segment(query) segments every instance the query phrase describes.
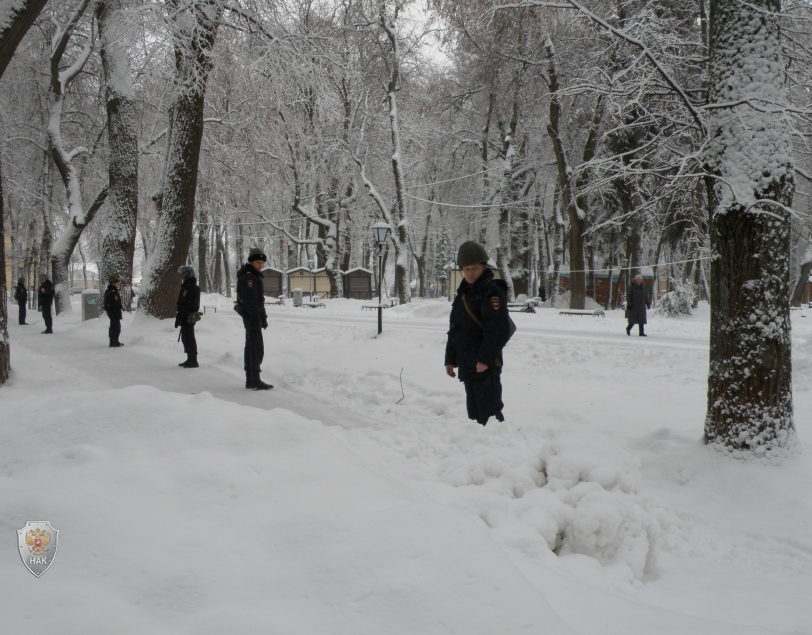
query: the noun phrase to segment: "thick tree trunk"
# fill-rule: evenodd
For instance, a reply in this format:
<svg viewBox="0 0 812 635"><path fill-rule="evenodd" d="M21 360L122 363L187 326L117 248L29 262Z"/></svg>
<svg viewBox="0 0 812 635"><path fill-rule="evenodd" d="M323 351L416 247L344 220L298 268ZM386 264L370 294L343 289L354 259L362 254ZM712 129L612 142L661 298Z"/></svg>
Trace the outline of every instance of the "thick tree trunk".
<svg viewBox="0 0 812 635"><path fill-rule="evenodd" d="M8 316L7 307L8 287L6 276L5 240L4 223L4 200L2 182L2 165L0 165L0 386L8 379L10 368L10 350L8 328Z"/></svg>
<svg viewBox="0 0 812 635"><path fill-rule="evenodd" d="M109 203L102 236L102 270L99 277L103 282L114 272L122 278L121 293L125 310L132 311L132 279L138 205L138 150L135 105L126 44L126 34L121 24L123 7L121 0L105 0L96 4L96 16L98 21L101 44L100 52L105 79L105 93L109 150L108 171L108 189Z"/></svg>
<svg viewBox="0 0 812 635"><path fill-rule="evenodd" d="M553 204L554 239L553 262L553 276L552 287L549 291L550 297L550 306L555 309L560 287L560 271L564 249L564 221L560 209L561 192L558 182L556 185Z"/></svg>
<svg viewBox="0 0 812 635"><path fill-rule="evenodd" d="M781 10L780 0L752 0L748 4L733 0L712 0L710 4L710 62L709 103L719 105L710 111L709 141L704 159L709 176L711 267L711 323L707 413L705 423L706 440L732 449L760 453L795 444L791 386L789 298L790 216L788 209L794 194L794 171L789 123L780 106L786 95L778 19L773 15ZM769 108L753 109L747 99L769 101Z"/></svg>
<svg viewBox="0 0 812 635"><path fill-rule="evenodd" d="M185 0L175 0L168 3L174 11L175 43L175 94L170 109L169 126L162 189L161 212L158 223L155 247L146 262L143 275L143 292L139 305L145 314L163 319L173 317L176 312L176 299L179 283L177 269L186 263L192 238L199 157L204 125L204 103L206 82L212 65L212 52L223 4L214 0L206 0L187 7ZM188 31L188 25L180 25L183 20L194 21L193 34Z"/></svg>

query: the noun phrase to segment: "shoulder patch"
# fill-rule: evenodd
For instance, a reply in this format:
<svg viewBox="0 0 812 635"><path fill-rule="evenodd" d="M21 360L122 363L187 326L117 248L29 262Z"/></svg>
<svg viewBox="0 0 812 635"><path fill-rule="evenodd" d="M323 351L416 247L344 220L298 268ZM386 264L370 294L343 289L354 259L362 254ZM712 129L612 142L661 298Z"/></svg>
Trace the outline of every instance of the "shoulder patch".
<svg viewBox="0 0 812 635"><path fill-rule="evenodd" d="M254 287L253 286L253 282L250 278L248 281L247 279L247 286L250 288Z"/></svg>
<svg viewBox="0 0 812 635"><path fill-rule="evenodd" d="M501 305L501 301L499 297L497 296L492 296L490 299L490 303L491 307L495 310L499 309Z"/></svg>

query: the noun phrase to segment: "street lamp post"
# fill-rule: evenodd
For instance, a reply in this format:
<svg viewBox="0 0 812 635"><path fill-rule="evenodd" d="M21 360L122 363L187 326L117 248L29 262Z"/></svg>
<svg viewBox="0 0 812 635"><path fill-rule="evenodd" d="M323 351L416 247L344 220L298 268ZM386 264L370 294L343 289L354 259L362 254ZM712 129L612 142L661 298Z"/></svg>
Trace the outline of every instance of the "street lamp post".
<svg viewBox="0 0 812 635"><path fill-rule="evenodd" d="M311 291L310 302L314 302L314 283L313 278L314 260L310 259L307 263L310 274L311 284Z"/></svg>
<svg viewBox="0 0 812 635"><path fill-rule="evenodd" d="M379 302L378 307L378 334L382 334L382 264L383 248L390 232L390 226L382 222L376 222L371 227L373 233L373 237L378 244L378 298Z"/></svg>

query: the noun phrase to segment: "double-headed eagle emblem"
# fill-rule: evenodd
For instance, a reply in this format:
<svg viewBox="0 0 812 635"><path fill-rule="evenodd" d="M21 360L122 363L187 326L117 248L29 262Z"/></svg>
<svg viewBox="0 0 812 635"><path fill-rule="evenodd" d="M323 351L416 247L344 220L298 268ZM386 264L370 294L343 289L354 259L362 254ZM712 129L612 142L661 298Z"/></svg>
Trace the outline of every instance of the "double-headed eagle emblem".
<svg viewBox="0 0 812 635"><path fill-rule="evenodd" d="M25 541L28 546L30 553L38 556L43 554L49 550L48 545L51 540L51 533L45 530L38 528L27 531L25 535Z"/></svg>

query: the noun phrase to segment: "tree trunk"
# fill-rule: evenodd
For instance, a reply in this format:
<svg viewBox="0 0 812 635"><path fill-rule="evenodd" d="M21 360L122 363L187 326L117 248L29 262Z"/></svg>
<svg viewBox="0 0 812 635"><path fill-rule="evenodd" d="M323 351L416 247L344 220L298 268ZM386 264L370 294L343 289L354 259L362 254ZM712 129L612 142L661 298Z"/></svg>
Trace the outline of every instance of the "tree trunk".
<svg viewBox="0 0 812 635"><path fill-rule="evenodd" d="M553 263L553 276L552 287L550 290L550 304L551 308L555 308L560 288L560 271L564 249L564 221L560 209L560 204L561 192L558 182L556 185L553 203L554 240Z"/></svg>
<svg viewBox="0 0 812 635"><path fill-rule="evenodd" d="M144 265L143 290L139 305L146 315L165 319L175 316L178 285L177 269L185 264L192 239L199 157L204 125L204 103L206 82L212 66L211 54L222 12L222 3L215 0L205 0L188 7L183 0L173 0L167 3L173 11L172 18L175 35L175 94L169 112L169 126L162 189L161 212L158 220L155 247ZM186 23L185 19L195 22L192 36Z"/></svg>
<svg viewBox="0 0 812 635"><path fill-rule="evenodd" d="M126 44L126 32L121 23L123 18L122 0L105 0L96 4L96 16L98 21L101 44L100 52L105 79L105 94L109 148L108 172L109 204L102 237L102 268L99 280L105 280L114 272L121 277L121 298L125 310L132 311L132 280L138 206L138 146L135 105Z"/></svg>
<svg viewBox="0 0 812 635"><path fill-rule="evenodd" d="M806 249L800 265L800 273L793 292L791 300L791 306L796 307L800 307L809 276L812 271L812 243Z"/></svg>
<svg viewBox="0 0 812 635"><path fill-rule="evenodd" d="M718 106L710 110L708 143L705 155L710 206L711 300L710 363L705 437L708 442L758 454L795 444L791 384L791 352L789 306L790 215L787 209L793 199L794 185L790 124L779 106L787 98L778 19L773 15L781 10L780 0L752 0L747 4L734 0L712 0L710 4L710 39L709 104ZM754 109L747 100L762 94L771 107Z"/></svg>
<svg viewBox="0 0 812 635"><path fill-rule="evenodd" d="M204 211L200 210L199 214L198 233L198 284L202 292L209 293L208 283L207 264L208 242L207 235L208 229L207 218Z"/></svg>
<svg viewBox="0 0 812 635"><path fill-rule="evenodd" d="M4 384L8 378L10 370L10 352L9 337L7 325L8 323L7 300L8 295L7 291L8 287L6 277L5 239L4 224L4 201L2 181L2 165L0 165L0 385ZM2 51L2 46L0 46L0 51Z"/></svg>

